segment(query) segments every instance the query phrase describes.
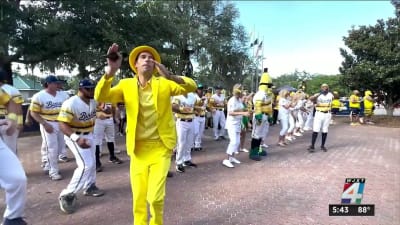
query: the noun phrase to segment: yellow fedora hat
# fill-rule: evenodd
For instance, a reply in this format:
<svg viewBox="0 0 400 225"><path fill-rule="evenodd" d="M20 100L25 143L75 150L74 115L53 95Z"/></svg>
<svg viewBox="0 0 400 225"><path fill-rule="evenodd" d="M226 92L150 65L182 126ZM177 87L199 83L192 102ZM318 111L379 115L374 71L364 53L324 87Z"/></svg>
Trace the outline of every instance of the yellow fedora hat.
<svg viewBox="0 0 400 225"><path fill-rule="evenodd" d="M153 55L154 60L158 62L159 63L161 63L161 59L159 53L153 48L149 46L138 46L131 51L129 57L129 63L132 70L137 74L137 70L135 66L135 63L137 58L140 53L144 52L148 52ZM156 67L153 71L153 74L157 71Z"/></svg>

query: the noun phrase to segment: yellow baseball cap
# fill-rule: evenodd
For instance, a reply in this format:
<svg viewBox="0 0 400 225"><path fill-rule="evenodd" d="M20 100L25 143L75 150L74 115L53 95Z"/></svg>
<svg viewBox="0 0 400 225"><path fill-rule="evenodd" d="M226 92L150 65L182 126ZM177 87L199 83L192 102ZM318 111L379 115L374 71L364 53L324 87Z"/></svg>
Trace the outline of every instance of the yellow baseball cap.
<svg viewBox="0 0 400 225"><path fill-rule="evenodd" d="M137 70L135 66L136 60L139 54L143 52L149 52L153 57L156 62L161 63L161 59L159 53L153 48L149 46L145 46L145 45L143 46L139 46L135 48L130 52L129 57L129 63L132 70L137 74ZM153 75L156 71L157 73L157 71L156 67L153 71Z"/></svg>

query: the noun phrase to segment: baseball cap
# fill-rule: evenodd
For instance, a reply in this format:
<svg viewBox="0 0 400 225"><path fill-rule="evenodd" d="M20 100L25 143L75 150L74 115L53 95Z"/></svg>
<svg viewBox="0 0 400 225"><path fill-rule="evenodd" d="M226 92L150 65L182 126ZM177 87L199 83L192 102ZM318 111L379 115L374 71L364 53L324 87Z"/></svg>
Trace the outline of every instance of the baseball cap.
<svg viewBox="0 0 400 225"><path fill-rule="evenodd" d="M44 83L48 83L46 84L53 83L59 83L62 81L60 80L55 76L54 75L50 75L46 77L44 81Z"/></svg>
<svg viewBox="0 0 400 225"><path fill-rule="evenodd" d="M197 88L199 89L203 89L204 88L203 84L199 83L198 82Z"/></svg>
<svg viewBox="0 0 400 225"><path fill-rule="evenodd" d="M82 79L79 83L79 88L94 88L96 85L97 84L93 81L89 79L85 78L86 79Z"/></svg>
<svg viewBox="0 0 400 225"><path fill-rule="evenodd" d="M129 57L129 63L132 70L137 74L137 70L135 66L135 63L137 58L140 53L144 52L148 52L153 55L154 60L158 62L159 63L161 63L161 59L159 53L153 48L152 47L143 45L144 46L139 46L135 48L130 52ZM154 69L153 72L153 74L158 70Z"/></svg>
<svg viewBox="0 0 400 225"><path fill-rule="evenodd" d="M215 89L219 90L223 89L221 85L217 85L216 87L215 85Z"/></svg>

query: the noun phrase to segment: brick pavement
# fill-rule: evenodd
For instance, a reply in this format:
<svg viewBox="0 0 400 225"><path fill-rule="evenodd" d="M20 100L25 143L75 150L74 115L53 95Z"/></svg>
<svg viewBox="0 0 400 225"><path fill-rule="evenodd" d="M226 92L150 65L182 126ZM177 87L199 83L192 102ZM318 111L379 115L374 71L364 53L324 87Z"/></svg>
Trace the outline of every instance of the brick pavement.
<svg viewBox="0 0 400 225"><path fill-rule="evenodd" d="M280 127L272 127L267 143L271 145L267 158L260 162L250 161L245 153L238 156L242 163L232 170L221 165L228 141L216 142L212 140L211 131L206 129L204 152L193 152L194 162L200 164L198 169L188 169L186 173L178 174L168 179L165 209L165 225L222 225L313 224L380 224L385 225L400 224L400 129L369 126L350 127L347 123L331 126L327 141L328 153L318 151L311 155L305 150L309 143L311 134L307 133L292 144L284 148L275 145ZM104 197L96 198L78 195L78 211L71 215L65 215L60 212L57 199L60 192L68 184L75 166L74 162L60 164L61 172L65 179L57 182L51 181L41 172L39 152L41 140L39 136L19 138L20 155L28 177L28 199L26 213L27 220L33 225L125 225L132 224L130 187L129 180L129 162L116 166L107 162L107 155L102 158L105 168L104 172L98 173L97 185L108 192ZM364 204L375 204L376 212L374 217L328 217L328 204L339 204L345 177L363 177L367 178L363 201ZM4 212L4 193L0 193L0 212ZM123 149L124 139L118 137L118 148ZM127 157L124 151L119 156L127 162ZM317 145L321 142L319 137Z"/></svg>

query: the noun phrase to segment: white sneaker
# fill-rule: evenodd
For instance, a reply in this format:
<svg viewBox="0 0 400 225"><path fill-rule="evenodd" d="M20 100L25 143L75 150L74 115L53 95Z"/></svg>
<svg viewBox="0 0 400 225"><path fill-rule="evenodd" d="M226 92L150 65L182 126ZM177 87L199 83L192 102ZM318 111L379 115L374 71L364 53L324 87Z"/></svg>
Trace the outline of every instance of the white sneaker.
<svg viewBox="0 0 400 225"><path fill-rule="evenodd" d="M226 159L224 160L223 160L222 164L225 166L229 168L234 168L234 166L231 162L230 160Z"/></svg>
<svg viewBox="0 0 400 225"><path fill-rule="evenodd" d="M299 137L303 136L301 133L297 133L297 132L292 135Z"/></svg>
<svg viewBox="0 0 400 225"><path fill-rule="evenodd" d="M55 181L63 179L61 178L63 177L59 174L52 174L54 175L49 175L51 179L51 180Z"/></svg>
<svg viewBox="0 0 400 225"><path fill-rule="evenodd" d="M266 148L270 147L266 144L262 144L261 147Z"/></svg>
<svg viewBox="0 0 400 225"><path fill-rule="evenodd" d="M241 162L235 158L234 157L230 157L229 160L232 164L233 163L240 164Z"/></svg>
<svg viewBox="0 0 400 225"><path fill-rule="evenodd" d="M219 140L219 137L214 137L215 142L216 141Z"/></svg>
<svg viewBox="0 0 400 225"><path fill-rule="evenodd" d="M239 151L241 151L246 153L250 152L245 148L244 148Z"/></svg>

